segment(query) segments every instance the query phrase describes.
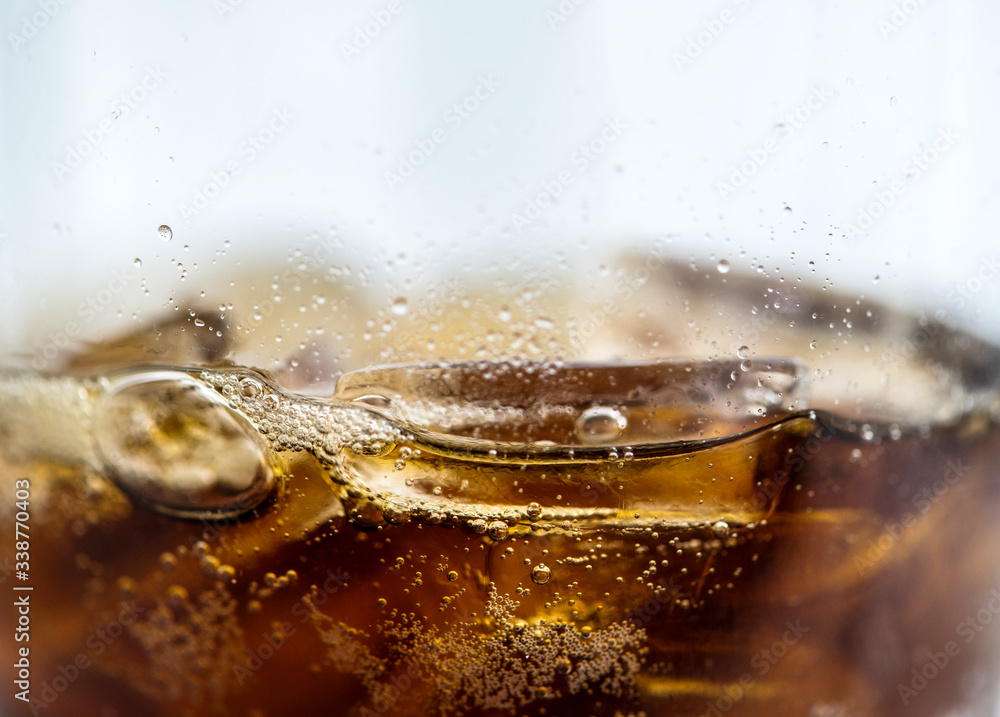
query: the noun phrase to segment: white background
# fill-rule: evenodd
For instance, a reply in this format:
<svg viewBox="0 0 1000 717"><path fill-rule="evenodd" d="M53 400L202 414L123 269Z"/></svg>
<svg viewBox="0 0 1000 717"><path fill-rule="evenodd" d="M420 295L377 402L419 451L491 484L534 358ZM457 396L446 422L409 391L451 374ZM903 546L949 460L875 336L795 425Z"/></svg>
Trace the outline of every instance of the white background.
<svg viewBox="0 0 1000 717"><path fill-rule="evenodd" d="M768 0L614 4L603 2L410 3L364 2L146 2L10 0L0 12L0 123L0 335L5 351L30 349L79 313L79 303L107 286L116 271L134 271L125 289L86 329L91 334L120 329L121 322L149 320L207 289L206 300L226 303L222 277L251 262L281 262L333 226L345 243L344 262L377 273L390 259L397 263L393 281L436 282L454 266L543 265L556 254L571 268L604 261L604 246L644 246L667 234L669 252L711 263L725 257L738 272L762 266L772 276L795 276L922 309L938 309L988 335L1000 336L996 310L1000 281L989 275L962 308L954 296L994 254L1000 217L1000 132L996 132L1000 63L996 40L1000 9L989 1L803 3ZM593 140L610 117L626 127L529 227L516 231L511 218L572 163L577 147ZM404 184L391 189L385 175L438 126L446 138ZM904 177L909 157L924 150L942 128L952 128L960 138L920 176ZM718 187L770 137L780 137L777 147L737 192L723 199ZM848 237L847 228L896 179L906 187L869 231ZM445 112L473 92L483 76L500 84L458 128L445 122ZM242 169L199 214L184 218L184 210L233 159ZM281 109L294 119L250 160L239 149ZM779 127L818 87L833 94L800 128ZM117 98L139 87L150 66L167 76L124 113ZM103 122L112 127L69 174L58 168ZM161 223L175 230L169 243L156 234ZM392 21L373 32L378 13ZM360 38L367 46L344 51Z"/></svg>

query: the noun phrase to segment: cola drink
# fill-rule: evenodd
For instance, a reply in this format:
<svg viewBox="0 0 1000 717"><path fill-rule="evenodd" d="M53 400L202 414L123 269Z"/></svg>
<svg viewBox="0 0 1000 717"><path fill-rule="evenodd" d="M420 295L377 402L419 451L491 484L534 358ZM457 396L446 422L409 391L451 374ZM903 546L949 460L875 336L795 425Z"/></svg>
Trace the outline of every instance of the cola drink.
<svg viewBox="0 0 1000 717"><path fill-rule="evenodd" d="M939 323L882 312L859 313L854 344L877 341L874 348L843 351L836 370L817 376L807 361L816 334L800 324L785 329L774 356L738 352L714 356L419 362L347 371L330 397L292 391L266 371L222 363L219 345L189 363L136 364L111 346L95 347L55 373L8 369L0 378L0 420L5 585L14 604L1 612L12 651L4 666L4 713L156 715L487 715L512 714L665 715L991 715L1000 663L1000 530L1000 444L996 405L998 349ZM790 303L820 326L831 322L814 296ZM630 327L606 325L607 341Z"/></svg>

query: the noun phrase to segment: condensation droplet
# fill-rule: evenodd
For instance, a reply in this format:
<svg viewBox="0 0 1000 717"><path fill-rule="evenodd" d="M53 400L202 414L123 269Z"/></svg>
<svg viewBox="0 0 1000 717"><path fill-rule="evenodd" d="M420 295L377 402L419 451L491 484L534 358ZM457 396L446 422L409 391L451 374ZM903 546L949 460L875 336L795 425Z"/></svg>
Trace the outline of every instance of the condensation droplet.
<svg viewBox="0 0 1000 717"><path fill-rule="evenodd" d="M725 274L729 273L730 269L730 262L725 259L720 259L717 265L717 271L721 274Z"/></svg>
<svg viewBox="0 0 1000 717"><path fill-rule="evenodd" d="M409 306L407 298L403 297L398 297L393 300L391 307L392 312L397 315L404 315L408 313Z"/></svg>
<svg viewBox="0 0 1000 717"><path fill-rule="evenodd" d="M737 351L737 356L741 359L747 359L749 351L750 351L749 347L744 345L740 347Z"/></svg>
<svg viewBox="0 0 1000 717"><path fill-rule="evenodd" d="M582 442L594 444L612 442L616 440L624 433L628 425L627 420L621 412L613 408L596 406L584 410L577 419L575 426L577 436Z"/></svg>
<svg viewBox="0 0 1000 717"><path fill-rule="evenodd" d="M160 225L157 230L160 236L163 241L169 241L173 238L172 229L167 225Z"/></svg>
<svg viewBox="0 0 1000 717"><path fill-rule="evenodd" d="M135 258L133 263L137 268L141 268L142 266L142 260L139 258Z"/></svg>
<svg viewBox="0 0 1000 717"><path fill-rule="evenodd" d="M531 574L531 578L534 583L540 585L546 584L551 579L551 571L545 564L539 564L532 569Z"/></svg>

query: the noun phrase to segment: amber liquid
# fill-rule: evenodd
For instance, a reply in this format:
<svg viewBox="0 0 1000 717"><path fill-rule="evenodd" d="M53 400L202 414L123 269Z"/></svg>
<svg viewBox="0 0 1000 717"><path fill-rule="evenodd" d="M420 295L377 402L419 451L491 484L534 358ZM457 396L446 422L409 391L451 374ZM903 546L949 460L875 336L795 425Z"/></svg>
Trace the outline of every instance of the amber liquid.
<svg viewBox="0 0 1000 717"><path fill-rule="evenodd" d="M925 432L859 428L826 413L799 412L740 435L664 454L639 450L629 459L556 461L435 453L433 444L403 442L382 456L350 455L340 469L406 482L464 475L441 500L462 501L461 485L490 484L497 504L526 506L530 519L467 520L430 512L385 516L330 478L328 469L307 452L283 455L283 490L247 516L219 521L178 519L137 504L105 478L55 460L4 461L4 484L27 478L33 486L30 704L12 698L12 660L5 660L4 713L64 715L369 715L373 714L896 715L990 714L1000 654L994 608L1000 609L1000 532L993 527L1000 504L1000 430L982 413ZM3 610L4 634L13 635L12 610Z"/></svg>

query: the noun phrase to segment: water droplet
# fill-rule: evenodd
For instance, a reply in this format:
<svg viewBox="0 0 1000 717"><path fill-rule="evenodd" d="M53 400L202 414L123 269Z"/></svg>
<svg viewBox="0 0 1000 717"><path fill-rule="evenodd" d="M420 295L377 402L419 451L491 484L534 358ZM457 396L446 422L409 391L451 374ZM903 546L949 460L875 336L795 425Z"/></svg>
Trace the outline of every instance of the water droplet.
<svg viewBox="0 0 1000 717"><path fill-rule="evenodd" d="M526 509L526 513L527 517L531 520L537 520L541 515L542 510L540 505L536 502L533 502L528 505Z"/></svg>
<svg viewBox="0 0 1000 717"><path fill-rule="evenodd" d="M725 259L720 259L717 265L717 271L721 274L725 274L729 273L730 269L730 262Z"/></svg>
<svg viewBox="0 0 1000 717"><path fill-rule="evenodd" d="M139 258L135 258L133 263L137 268L141 268L142 266L142 260Z"/></svg>
<svg viewBox="0 0 1000 717"><path fill-rule="evenodd" d="M391 307L393 313L401 316L407 314L409 309L407 297L398 297L393 300Z"/></svg>
<svg viewBox="0 0 1000 717"><path fill-rule="evenodd" d="M172 230L168 225L160 225L157 230L160 236L163 241L170 241L173 235Z"/></svg>
<svg viewBox="0 0 1000 717"><path fill-rule="evenodd" d="M737 351L737 356L741 359L748 359L749 347L744 345L740 347Z"/></svg>
<svg viewBox="0 0 1000 717"><path fill-rule="evenodd" d="M447 579L452 582L458 581L457 580L459 576L458 572L454 571L449 571L447 574Z"/></svg>
<svg viewBox="0 0 1000 717"><path fill-rule="evenodd" d="M538 585L544 585L551 579L551 571L545 564L539 564L532 569L531 574L531 578L534 583Z"/></svg>
<svg viewBox="0 0 1000 717"><path fill-rule="evenodd" d="M749 360L743 360L740 364L740 370L746 372L750 370L752 366L752 362Z"/></svg>
<svg viewBox="0 0 1000 717"><path fill-rule="evenodd" d="M595 406L587 409L581 413L576 422L575 428L577 436L581 441L592 444L613 442L619 438L627 428L628 424L624 415L619 411L610 407Z"/></svg>

